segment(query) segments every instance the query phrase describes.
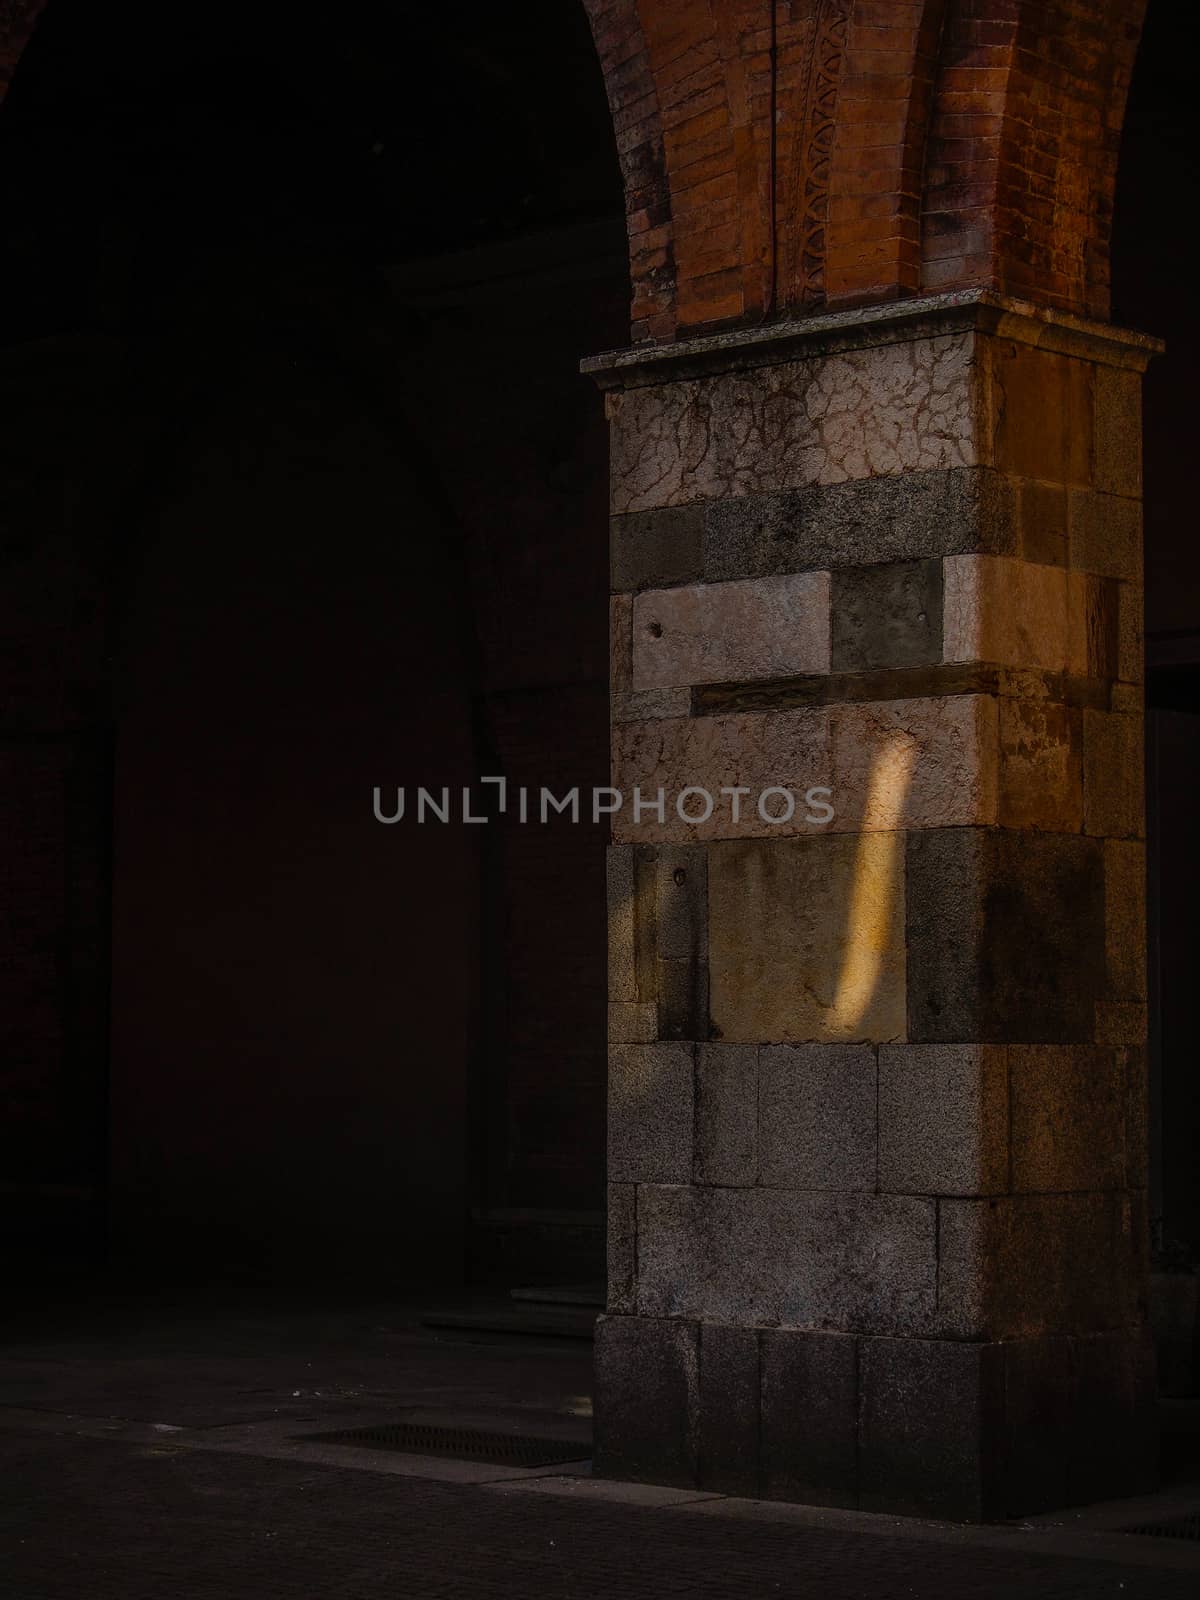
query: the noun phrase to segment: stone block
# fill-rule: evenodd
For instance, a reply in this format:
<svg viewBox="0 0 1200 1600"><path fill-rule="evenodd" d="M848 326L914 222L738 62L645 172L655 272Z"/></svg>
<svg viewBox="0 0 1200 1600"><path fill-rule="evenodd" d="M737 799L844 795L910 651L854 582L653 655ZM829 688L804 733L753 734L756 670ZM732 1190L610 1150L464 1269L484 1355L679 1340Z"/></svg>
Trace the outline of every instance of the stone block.
<svg viewBox="0 0 1200 1600"><path fill-rule="evenodd" d="M608 1119L608 1173L611 1181L632 1183L653 1182L666 1183L691 1181L693 1154L693 1046L689 1044L661 1043L612 1046L609 1051Z"/></svg>
<svg viewBox="0 0 1200 1600"><path fill-rule="evenodd" d="M718 682L738 682L830 671L830 620L829 573L809 572L757 579L644 591L633 599L632 689L637 690Z"/></svg>
<svg viewBox="0 0 1200 1600"><path fill-rule="evenodd" d="M898 1039L904 1037L904 838L895 832L807 839L725 841L710 846L709 879L711 1014L716 1036L732 1043Z"/></svg>
<svg viewBox="0 0 1200 1600"><path fill-rule="evenodd" d="M947 662L986 662L1041 671L1087 673L1086 639L1073 624L1073 599L1083 580L1081 574L1072 574L1060 567L982 555L956 555L944 560L943 629L943 659Z"/></svg>
<svg viewBox="0 0 1200 1600"><path fill-rule="evenodd" d="M610 693L615 696L627 693L632 689L632 599L626 595L615 595L610 598L609 608L610 622Z"/></svg>
<svg viewBox="0 0 1200 1600"><path fill-rule="evenodd" d="M1008 1104L1005 1047L978 1045L902 1045L881 1045L879 1057L879 1188L893 1193L981 1195L1008 1190Z"/></svg>
<svg viewBox="0 0 1200 1600"><path fill-rule="evenodd" d="M765 1047L760 1054L758 1117L759 1181L768 1186L789 1189L872 1191L876 1185L876 1121L877 1077L875 1048L864 1044L807 1045Z"/></svg>
<svg viewBox="0 0 1200 1600"><path fill-rule="evenodd" d="M700 503L614 517L610 521L610 556L611 585L614 591L631 591L697 581L703 577L703 538L704 508Z"/></svg>
<svg viewBox="0 0 1200 1600"><path fill-rule="evenodd" d="M759 1419L760 1389L759 1332L754 1329L707 1323L700 1327L698 1485L721 1493L753 1497L759 1493Z"/></svg>
<svg viewBox="0 0 1200 1600"><path fill-rule="evenodd" d="M629 845L616 845L609 848L607 858L608 989L610 1005L625 1007L636 1004L639 999L636 970L636 923L633 851Z"/></svg>
<svg viewBox="0 0 1200 1600"><path fill-rule="evenodd" d="M609 394L611 499L616 515L668 506L914 472L941 471L974 465L978 457L974 397L974 334L960 332L834 352L809 359L637 387Z"/></svg>
<svg viewBox="0 0 1200 1600"><path fill-rule="evenodd" d="M1020 554L1027 561L1039 564L1066 566L1069 560L1068 513L1068 492L1062 484L1044 483L1026 479L1019 483Z"/></svg>
<svg viewBox="0 0 1200 1600"><path fill-rule="evenodd" d="M698 1053L696 1082L695 1181L711 1185L750 1186L756 1181L758 1158L758 1052L755 1046L700 1045Z"/></svg>
<svg viewBox="0 0 1200 1600"><path fill-rule="evenodd" d="M1012 1186L1014 1191L1051 1192L1121 1188L1125 1182L1125 1062L1120 1052L1110 1047L1023 1045L1009 1048L1012 1137Z"/></svg>
<svg viewBox="0 0 1200 1600"><path fill-rule="evenodd" d="M1011 480L980 467L907 473L894 477L878 477L788 492L716 500L705 503L704 572L710 582L777 573L905 561L973 551L1016 555L1015 489Z"/></svg>
<svg viewBox="0 0 1200 1600"><path fill-rule="evenodd" d="M738 1325L770 1325L895 1333L924 1331L932 1324L935 1304L934 1202L904 1197L764 1189L644 1185L638 1195L638 1310L643 1316L692 1318Z"/></svg>
<svg viewBox="0 0 1200 1600"><path fill-rule="evenodd" d="M858 1341L854 1336L834 1333L763 1330L762 1340L761 1454L763 1487L766 1497L818 1505L855 1505L857 1493Z"/></svg>
<svg viewBox="0 0 1200 1600"><path fill-rule="evenodd" d="M618 1045L654 1042L659 1036L658 1006L653 1003L632 1004L610 1005L608 1009L608 1041L610 1045Z"/></svg>
<svg viewBox="0 0 1200 1600"><path fill-rule="evenodd" d="M1068 1471L1068 1499L1075 1504L1147 1493L1156 1487L1159 1427L1155 1399L1154 1357L1147 1329L1139 1328L1072 1339L1076 1384L1076 1398Z"/></svg>
<svg viewBox="0 0 1200 1600"><path fill-rule="evenodd" d="M601 1316L595 1328L595 1404L593 1470L596 1476L687 1487L695 1485L697 1472L697 1421L699 1398L698 1331L694 1325L635 1317Z"/></svg>
<svg viewBox="0 0 1200 1600"><path fill-rule="evenodd" d="M636 1185L622 1183L609 1183L607 1189L607 1309L610 1313L629 1315L635 1310L636 1249Z"/></svg>
<svg viewBox="0 0 1200 1600"><path fill-rule="evenodd" d="M953 1339L998 1339L1084 1333L1127 1326L1138 1320L1144 1289L1144 1242L1139 1235L1139 1220L1129 1196L1123 1193L1056 1193L980 1199L939 1199L938 1327Z"/></svg>
<svg viewBox="0 0 1200 1600"><path fill-rule="evenodd" d="M1082 571L1138 583L1142 580L1143 546L1142 510L1140 502L1087 490L1075 490L1070 493L1070 546L1072 567Z"/></svg>
<svg viewBox="0 0 1200 1600"><path fill-rule="evenodd" d="M1144 681L1144 591L1141 581L1134 583L1122 583L1118 585L1118 662L1117 675L1124 682L1140 684Z"/></svg>
<svg viewBox="0 0 1200 1600"><path fill-rule="evenodd" d="M675 688L623 693L612 697L610 705L611 719L614 724L648 721L655 721L689 716L691 708L691 694L688 688Z"/></svg>
<svg viewBox="0 0 1200 1600"><path fill-rule="evenodd" d="M1142 490L1142 376L1139 372L1107 367L1097 367L1095 375L1095 405L1094 480L1098 488L1114 494L1140 498Z"/></svg>
<svg viewBox="0 0 1200 1600"><path fill-rule="evenodd" d="M1084 793L1084 824L1086 833L1105 837L1145 838L1144 768L1144 719L1140 716L1085 709L1083 715Z"/></svg>
<svg viewBox="0 0 1200 1600"><path fill-rule="evenodd" d="M999 1510L998 1440L1002 1427L1004 1396L1003 1352L998 1345L884 1338L862 1340L860 1351L859 1505L862 1509L980 1521Z"/></svg>
<svg viewBox="0 0 1200 1600"><path fill-rule="evenodd" d="M630 725L613 730L614 784L626 798L615 824L616 837L650 842L691 841L733 837L783 837L820 832L824 813L809 806L804 797L810 788L833 789L828 708L709 716ZM647 803L663 791L663 821L645 807L639 822L633 814L633 795L636 787ZM766 818L785 815L784 797L764 793L779 786L790 791L795 811L789 821L773 822ZM713 800L712 814L705 817L705 794L685 795L688 789L701 789ZM745 790L737 797L726 791Z"/></svg>
<svg viewBox="0 0 1200 1600"><path fill-rule="evenodd" d="M1075 1364L1069 1338L1013 1339L1002 1344L1005 1376L1005 1428L1001 1445L1004 1463L1004 1513L1014 1517L1068 1505L1071 1443L1078 1401Z"/></svg>
<svg viewBox="0 0 1200 1600"><path fill-rule="evenodd" d="M1131 1002L1097 1002L1094 1009L1094 1040L1100 1044L1141 1047L1145 1045L1148 1027L1148 1013L1146 1004Z"/></svg>
<svg viewBox="0 0 1200 1600"><path fill-rule="evenodd" d="M921 1042L1087 1042L1093 1038L1096 997L1103 992L1105 939L1101 848L1099 842L1071 835L952 829L910 833L907 840L908 1038Z"/></svg>
<svg viewBox="0 0 1200 1600"><path fill-rule="evenodd" d="M1093 426L1092 365L1082 360L1037 349L1029 345L996 339L988 341L986 353L992 381L993 464L1002 470L1053 483L1085 485L1091 481Z"/></svg>
<svg viewBox="0 0 1200 1600"><path fill-rule="evenodd" d="M978 694L850 704L831 708L832 802L836 809L830 831L860 832L956 826L993 822L997 812L997 772L996 699Z"/></svg>
<svg viewBox="0 0 1200 1600"><path fill-rule="evenodd" d="M831 596L832 620L832 671L843 672L922 665L942 660L942 563L937 558L920 561L845 567L833 572Z"/></svg>
<svg viewBox="0 0 1200 1600"><path fill-rule="evenodd" d="M1146 1000L1146 846L1141 840L1108 838L1104 842L1107 991L1112 1000L1141 1002Z"/></svg>
<svg viewBox="0 0 1200 1600"><path fill-rule="evenodd" d="M707 863L704 846L665 846L657 852L655 914L659 1035L667 1039L698 1039L708 1035Z"/></svg>
<svg viewBox="0 0 1200 1600"><path fill-rule="evenodd" d="M1083 814L1083 751L1081 710L1054 701L1001 697L998 702L1000 761L998 816L1001 827L1071 833L1081 831Z"/></svg>
<svg viewBox="0 0 1200 1600"><path fill-rule="evenodd" d="M1124 1183L1131 1189L1143 1190L1148 1186L1149 1150L1149 1091L1146 1050L1144 1046L1117 1047L1124 1066L1125 1165Z"/></svg>

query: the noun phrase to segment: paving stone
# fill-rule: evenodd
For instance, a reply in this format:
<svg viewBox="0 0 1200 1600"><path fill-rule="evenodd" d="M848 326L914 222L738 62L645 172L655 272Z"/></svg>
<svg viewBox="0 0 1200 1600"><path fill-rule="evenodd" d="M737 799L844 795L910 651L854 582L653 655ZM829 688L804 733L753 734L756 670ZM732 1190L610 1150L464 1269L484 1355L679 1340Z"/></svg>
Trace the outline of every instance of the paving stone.
<svg viewBox="0 0 1200 1600"><path fill-rule="evenodd" d="M858 1341L853 1335L766 1329L762 1334L761 1452L764 1490L769 1497L818 1505L854 1505L857 1498Z"/></svg>
<svg viewBox="0 0 1200 1600"><path fill-rule="evenodd" d="M778 1188L871 1191L876 1187L876 1117L877 1083L875 1049L867 1044L823 1045L770 1046L761 1050L758 1118L759 1182Z"/></svg>
<svg viewBox="0 0 1200 1600"><path fill-rule="evenodd" d="M886 1193L979 1195L1007 1191L1009 1173L1009 1141L1006 1049L994 1045L881 1045L879 1057L879 1188Z"/></svg>

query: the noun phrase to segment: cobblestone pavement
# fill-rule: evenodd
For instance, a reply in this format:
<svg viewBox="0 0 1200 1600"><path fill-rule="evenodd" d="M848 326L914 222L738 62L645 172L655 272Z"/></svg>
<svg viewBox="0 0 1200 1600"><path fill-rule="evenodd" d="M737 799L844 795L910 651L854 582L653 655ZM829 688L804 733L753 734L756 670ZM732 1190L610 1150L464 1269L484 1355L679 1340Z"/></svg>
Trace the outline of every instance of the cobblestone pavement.
<svg viewBox="0 0 1200 1600"><path fill-rule="evenodd" d="M329 1325L295 1318L186 1323L10 1342L0 1353L0 1595L13 1600L158 1600L208 1596L226 1600L512 1597L516 1600L627 1597L796 1597L805 1600L889 1600L893 1597L1065 1597L1190 1600L1200 1591L1200 1549L1180 1543L1082 1528L964 1529L596 1483L582 1466L530 1474L297 1442L317 1428L397 1413L518 1417L560 1437L585 1437L587 1349L566 1341L480 1344L434 1338L411 1323L386 1326L368 1315ZM294 1381L300 1360L311 1384Z"/></svg>

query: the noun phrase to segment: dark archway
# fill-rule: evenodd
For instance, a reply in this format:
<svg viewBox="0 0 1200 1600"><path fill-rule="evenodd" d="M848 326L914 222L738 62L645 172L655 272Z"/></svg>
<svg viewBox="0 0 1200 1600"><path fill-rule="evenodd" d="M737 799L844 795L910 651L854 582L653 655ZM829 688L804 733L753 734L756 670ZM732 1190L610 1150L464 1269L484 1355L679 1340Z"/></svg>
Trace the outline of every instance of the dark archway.
<svg viewBox="0 0 1200 1600"><path fill-rule="evenodd" d="M128 1248L248 1272L386 1270L390 1277L580 1273L577 1245L594 1265L603 1201L603 836L590 828L385 829L371 817L372 784L455 788L493 771L529 784L603 783L607 769L606 446L600 399L575 369L582 354L623 341L629 300L619 177L599 68L582 8L530 5L515 29L483 3L457 9L453 22L365 0L321 21L265 0L220 29L208 7L55 2L42 20L0 117L0 178L7 200L2 359L13 404L5 462L17 492L8 635L29 662L7 732L12 803L31 841L13 981L26 1020L12 1056L9 1179L35 1235L93 1225L104 1204Z"/></svg>

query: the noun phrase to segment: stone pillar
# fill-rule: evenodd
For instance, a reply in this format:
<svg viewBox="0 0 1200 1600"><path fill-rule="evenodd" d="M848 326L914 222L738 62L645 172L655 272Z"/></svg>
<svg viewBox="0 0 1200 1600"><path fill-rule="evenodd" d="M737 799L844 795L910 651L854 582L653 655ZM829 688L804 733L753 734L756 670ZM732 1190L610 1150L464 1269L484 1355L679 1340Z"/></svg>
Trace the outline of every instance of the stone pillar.
<svg viewBox="0 0 1200 1600"><path fill-rule="evenodd" d="M1146 1285L1140 461L1140 381L1153 341L973 292L602 357L586 365L607 391L612 431L613 783L626 794L610 855L609 1287L596 1354L596 1471L607 1475L847 1506L987 1518L1142 1489L1154 1453ZM681 822L673 798L692 785L719 797L707 821ZM764 821L757 796L776 785L800 797L791 821ZM664 820L629 810L633 787L667 794ZM828 788L833 820L802 796ZM749 789L734 822L726 787Z"/></svg>

